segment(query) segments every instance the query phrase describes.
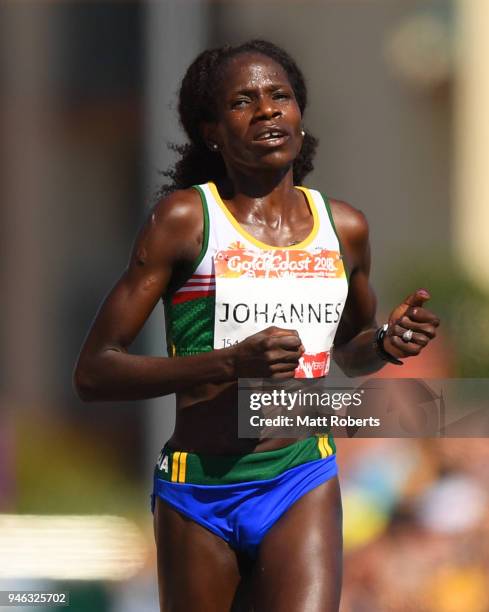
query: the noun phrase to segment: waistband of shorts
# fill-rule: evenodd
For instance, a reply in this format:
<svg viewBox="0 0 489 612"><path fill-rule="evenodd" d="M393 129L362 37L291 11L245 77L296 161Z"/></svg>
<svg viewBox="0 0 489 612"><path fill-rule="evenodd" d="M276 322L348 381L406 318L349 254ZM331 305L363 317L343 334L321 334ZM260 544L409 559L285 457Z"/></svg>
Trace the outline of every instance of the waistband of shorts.
<svg viewBox="0 0 489 612"><path fill-rule="evenodd" d="M159 455L155 469L154 477L170 482L209 485L220 485L259 480L268 480L274 478L289 469L305 463L330 456L336 453L336 449L333 438L330 434L323 434L301 440L279 449L242 455L219 455L197 454L173 450L165 446Z"/></svg>

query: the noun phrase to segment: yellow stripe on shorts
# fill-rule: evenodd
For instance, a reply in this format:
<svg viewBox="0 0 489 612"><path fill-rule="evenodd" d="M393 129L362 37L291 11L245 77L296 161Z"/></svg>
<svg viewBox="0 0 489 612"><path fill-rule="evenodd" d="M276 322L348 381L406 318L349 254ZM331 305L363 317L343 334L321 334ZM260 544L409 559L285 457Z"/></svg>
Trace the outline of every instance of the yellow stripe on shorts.
<svg viewBox="0 0 489 612"><path fill-rule="evenodd" d="M173 454L172 467L171 480L172 482L176 482L178 481L179 471L179 459L181 452L178 451Z"/></svg>
<svg viewBox="0 0 489 612"><path fill-rule="evenodd" d="M318 446L321 456L321 458L325 458L333 454L333 451L330 445L329 445L327 437L323 436L322 436L318 438Z"/></svg>
<svg viewBox="0 0 489 612"><path fill-rule="evenodd" d="M324 437L323 439L324 441L324 445L328 455L333 455L333 450L329 443L329 439L328 437Z"/></svg>
<svg viewBox="0 0 489 612"><path fill-rule="evenodd" d="M186 452L181 452L180 455L180 461L178 477L178 482L181 483L185 483L186 469L186 461L188 453Z"/></svg>
<svg viewBox="0 0 489 612"><path fill-rule="evenodd" d="M322 459L323 458L327 457L327 452L324 446L324 437L320 436L319 438L318 436L318 448Z"/></svg>

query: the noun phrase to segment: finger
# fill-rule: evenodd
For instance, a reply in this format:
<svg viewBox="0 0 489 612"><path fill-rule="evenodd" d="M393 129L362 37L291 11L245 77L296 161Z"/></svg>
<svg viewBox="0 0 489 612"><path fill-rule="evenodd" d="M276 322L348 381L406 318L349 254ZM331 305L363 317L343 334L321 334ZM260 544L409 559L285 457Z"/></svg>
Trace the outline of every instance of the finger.
<svg viewBox="0 0 489 612"><path fill-rule="evenodd" d="M408 309L413 308L422 308L425 301L431 297L428 291L424 289L418 289L413 293L407 296L402 303L398 306L390 313L389 320L391 324L396 321L405 314Z"/></svg>
<svg viewBox="0 0 489 612"><path fill-rule="evenodd" d="M402 317L394 327L394 334L402 336L405 331L410 329L415 332L423 334L432 340L436 335L436 328L434 325L425 323L418 323L412 320L407 317ZM398 326L399 330L395 329Z"/></svg>
<svg viewBox="0 0 489 612"><path fill-rule="evenodd" d="M285 335L283 336L273 336L269 339L268 343L268 347L270 350L277 349L283 349L287 350L298 351L302 343L298 336Z"/></svg>
<svg viewBox="0 0 489 612"><path fill-rule="evenodd" d="M286 351L281 349L279 350L271 350L266 352L265 356L268 363L273 364L283 363L290 364L297 366L300 358L302 354L300 351Z"/></svg>
<svg viewBox="0 0 489 612"><path fill-rule="evenodd" d="M403 316L407 317L412 320L417 322L424 323L428 323L436 327L440 325L440 320L438 316L429 310L425 308L417 307L411 307L406 310Z"/></svg>
<svg viewBox="0 0 489 612"><path fill-rule="evenodd" d="M409 306L423 306L424 302L425 302L431 298L431 296L427 290L423 289L418 289L413 293L406 297L403 303Z"/></svg>
<svg viewBox="0 0 489 612"><path fill-rule="evenodd" d="M419 354L422 349L420 345L413 342L406 342L402 340L399 336L390 336L390 341L395 348L403 354L400 357L402 360L403 356L414 356Z"/></svg>
<svg viewBox="0 0 489 612"><path fill-rule="evenodd" d="M422 333L418 333L414 332L410 341L411 342L417 344L423 347L427 345L431 338L426 335ZM409 329L415 331L411 328L405 328L398 325L395 325L392 330L391 337L400 337L404 341L402 337L405 332Z"/></svg>
<svg viewBox="0 0 489 612"><path fill-rule="evenodd" d="M296 370L298 363L290 363L280 362L274 364L270 366L270 371L272 375L274 374L288 372L293 372Z"/></svg>
<svg viewBox="0 0 489 612"><path fill-rule="evenodd" d="M268 334L273 337L274 336L281 336L294 335L298 337L298 331L293 329L280 328L278 327L272 326L264 330Z"/></svg>

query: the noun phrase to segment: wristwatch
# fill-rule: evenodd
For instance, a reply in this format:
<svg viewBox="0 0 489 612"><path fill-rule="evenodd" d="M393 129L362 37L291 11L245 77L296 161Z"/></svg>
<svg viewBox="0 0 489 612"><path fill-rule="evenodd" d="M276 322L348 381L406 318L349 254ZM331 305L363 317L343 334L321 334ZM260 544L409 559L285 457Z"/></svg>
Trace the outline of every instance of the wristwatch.
<svg viewBox="0 0 489 612"><path fill-rule="evenodd" d="M392 355L385 350L384 345L384 339L387 333L390 324L386 323L378 328L375 335L374 343L374 348L378 356L383 360L396 365L403 365L403 362Z"/></svg>

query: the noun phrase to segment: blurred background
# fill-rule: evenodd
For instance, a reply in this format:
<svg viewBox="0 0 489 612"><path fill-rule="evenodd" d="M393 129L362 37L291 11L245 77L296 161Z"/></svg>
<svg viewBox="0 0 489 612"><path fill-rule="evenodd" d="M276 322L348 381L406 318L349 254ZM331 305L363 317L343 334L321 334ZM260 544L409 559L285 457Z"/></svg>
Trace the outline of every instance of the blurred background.
<svg viewBox="0 0 489 612"><path fill-rule="evenodd" d="M83 405L72 392L71 374L79 349L100 302L125 268L134 236L150 209L163 179L159 173L174 161L166 144L184 142L175 114L177 87L188 64L203 48L265 37L289 50L305 73L311 97L304 124L321 142L314 170L306 184L359 207L369 218L373 254L372 281L379 298L379 322L403 298L419 286L432 291L430 306L444 320L439 339L418 359L402 367L402 376L485 378L489 369L489 207L489 69L489 3L485 0L361 0L208 2L193 0L138 2L3 2L0 6L0 215L2 299L0 369L0 588L70 590L72 611L142 612L157 610L156 571L149 500L153 464L173 425L174 402L168 398L147 402ZM489 612L489 506L487 502L489 445L485 439L430 439L426 440L337 440L345 510L345 585L341 612ZM158 307L132 350L161 356L165 349L162 307ZM381 375L400 376L400 372L390 365Z"/></svg>

